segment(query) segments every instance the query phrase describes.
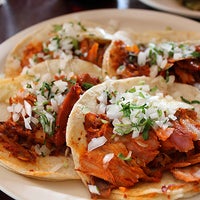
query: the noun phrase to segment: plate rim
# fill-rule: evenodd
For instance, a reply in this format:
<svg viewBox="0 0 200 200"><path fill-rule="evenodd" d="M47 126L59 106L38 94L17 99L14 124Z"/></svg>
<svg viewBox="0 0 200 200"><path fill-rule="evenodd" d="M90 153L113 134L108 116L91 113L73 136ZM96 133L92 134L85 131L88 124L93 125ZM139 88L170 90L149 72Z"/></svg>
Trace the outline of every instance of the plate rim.
<svg viewBox="0 0 200 200"><path fill-rule="evenodd" d="M200 19L200 11L193 11L184 7L185 6L182 6L177 3L177 6L183 9L179 10L178 10L172 7L168 6L162 5L162 2L155 0L138 0L142 3L146 5L159 10L168 12L173 14L177 14L181 16L188 17L196 19ZM171 1L173 0L169 0Z"/></svg>

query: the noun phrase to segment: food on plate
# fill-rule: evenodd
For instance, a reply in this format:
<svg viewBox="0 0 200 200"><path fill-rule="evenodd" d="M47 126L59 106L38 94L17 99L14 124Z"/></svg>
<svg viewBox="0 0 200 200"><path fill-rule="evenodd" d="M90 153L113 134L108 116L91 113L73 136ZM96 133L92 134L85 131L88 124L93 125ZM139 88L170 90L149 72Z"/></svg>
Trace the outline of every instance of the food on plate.
<svg viewBox="0 0 200 200"><path fill-rule="evenodd" d="M15 48L11 51L6 60L5 67L5 75L8 77L13 77L20 74L21 71L25 68L33 66L45 60L54 59L66 59L70 58L75 57L94 63L101 67L103 56L105 50L110 43L110 33L105 31L107 30L99 26L98 24L89 22L84 22L72 20L71 22L70 20L66 22L57 22L49 24L30 34L17 44Z"/></svg>
<svg viewBox="0 0 200 200"><path fill-rule="evenodd" d="M167 81L171 76L172 80L174 77L176 82L199 86L200 80L200 41L195 41L175 42L171 41L140 43L134 43L130 44L123 40L114 40L110 46L107 50L104 57L103 67L104 75L107 75L111 77L123 78L141 76L143 75L151 77L155 77L161 74Z"/></svg>
<svg viewBox="0 0 200 200"><path fill-rule="evenodd" d="M79 59L73 59L71 60L51 60L45 61L31 68L23 75L12 78L5 78L0 81L0 87L1 91L0 98L0 106L1 110L0 119L0 164L5 167L15 172L34 178L49 180L57 180L80 179L74 169L74 165L70 150L66 145L66 127L69 115L72 108L75 103L84 92L95 85L100 83L101 79L101 71L98 66Z"/></svg>
<svg viewBox="0 0 200 200"><path fill-rule="evenodd" d="M179 0L180 3L187 8L192 9L190 10L200 11L200 1L198 0Z"/></svg>
<svg viewBox="0 0 200 200"><path fill-rule="evenodd" d="M175 83L168 83L160 76L155 78L145 77L139 77L116 80L109 80L94 87L84 93L73 108L69 117L66 138L67 144L71 149L76 169L82 180L87 187L90 193L92 198L121 199L175 199L192 196L200 192L200 178L199 174L200 166L200 145L199 141L200 137L200 93L198 89L190 85Z"/></svg>

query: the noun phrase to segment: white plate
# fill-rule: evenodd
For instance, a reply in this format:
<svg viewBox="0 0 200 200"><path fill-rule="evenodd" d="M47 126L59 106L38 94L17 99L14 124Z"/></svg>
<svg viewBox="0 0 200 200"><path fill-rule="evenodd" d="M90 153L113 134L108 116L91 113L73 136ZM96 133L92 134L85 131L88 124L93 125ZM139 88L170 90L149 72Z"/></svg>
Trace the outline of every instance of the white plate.
<svg viewBox="0 0 200 200"><path fill-rule="evenodd" d="M133 29L141 31L150 30L163 30L167 27L171 27L175 30L200 31L200 24L194 21L181 17L163 13L153 11L149 11L136 9L123 10L109 9L104 10L95 10L76 13L63 16L46 21L31 27L19 33L6 41L0 45L0 66L3 66L6 56L11 49L15 46L15 44L27 34L42 26L47 23L59 20L67 19L72 18L76 18L93 21L104 24L108 22L111 19L116 20L121 28L124 29L132 27ZM89 199L90 196L85 188L81 182L81 181L48 182L44 181L40 181L24 177L6 170L0 167L0 189L12 197L18 200L33 200L37 199L60 200L78 200Z"/></svg>
<svg viewBox="0 0 200 200"><path fill-rule="evenodd" d="M183 6L176 0L138 0L141 2L147 5L156 9L162 10L165 11L174 13L185 16L189 17L194 18L200 19L200 11L194 11L187 8Z"/></svg>

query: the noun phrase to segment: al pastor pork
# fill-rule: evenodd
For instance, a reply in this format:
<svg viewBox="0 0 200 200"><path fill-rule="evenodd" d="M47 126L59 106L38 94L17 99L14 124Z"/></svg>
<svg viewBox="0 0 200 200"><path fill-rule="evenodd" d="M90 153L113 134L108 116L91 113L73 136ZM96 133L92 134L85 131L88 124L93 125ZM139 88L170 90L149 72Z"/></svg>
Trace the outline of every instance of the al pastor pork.
<svg viewBox="0 0 200 200"><path fill-rule="evenodd" d="M87 91L77 103L70 114L67 130L67 144L71 148L75 163L75 167L90 193L93 198L120 199L177 199L182 197L191 196L199 192L199 184L200 180L199 171L199 150L200 128L199 111L200 95L197 88L187 85L175 83L166 84L166 82L161 76L154 79L146 77L132 78L105 82ZM79 127L75 126L79 123Z"/></svg>

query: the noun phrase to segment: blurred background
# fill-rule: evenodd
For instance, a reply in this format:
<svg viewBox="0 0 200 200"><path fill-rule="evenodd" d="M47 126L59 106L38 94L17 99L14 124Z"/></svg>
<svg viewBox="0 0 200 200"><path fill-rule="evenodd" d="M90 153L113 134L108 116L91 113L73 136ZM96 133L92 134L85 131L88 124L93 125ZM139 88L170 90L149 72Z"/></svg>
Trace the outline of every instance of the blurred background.
<svg viewBox="0 0 200 200"><path fill-rule="evenodd" d="M131 8L136 9L161 10L167 12L172 12L176 14L181 14L199 21L200 17L200 11L192 11L185 7L178 5L181 2L189 2L188 6L191 5L191 2L198 2L198 7L200 10L200 0L151 0L0 0L0 43L1 43L16 33L30 26L45 20L62 15L71 13L81 11L96 9L105 9L109 8L124 9Z"/></svg>
<svg viewBox="0 0 200 200"><path fill-rule="evenodd" d="M0 8L0 43L1 43L8 38L18 32L30 26L47 19L58 16L70 13L87 10L96 9L115 8L122 9L131 8L150 9L154 10L137 0L98 0L100 1L94 0L0 0L1 5Z"/></svg>

